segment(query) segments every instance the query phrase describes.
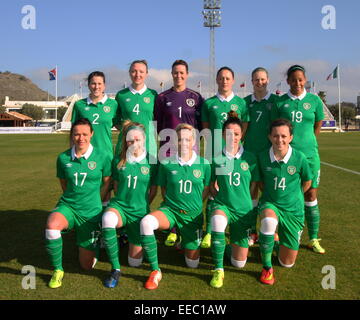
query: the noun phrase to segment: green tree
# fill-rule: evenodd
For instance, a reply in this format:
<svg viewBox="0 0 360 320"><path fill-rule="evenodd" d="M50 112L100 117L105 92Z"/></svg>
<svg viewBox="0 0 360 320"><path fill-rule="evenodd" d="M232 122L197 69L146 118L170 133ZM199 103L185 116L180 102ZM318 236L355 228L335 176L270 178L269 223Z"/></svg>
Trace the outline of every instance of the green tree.
<svg viewBox="0 0 360 320"><path fill-rule="evenodd" d="M43 108L32 104L24 104L21 110L21 113L30 117L37 122L39 120L41 120L44 116L44 112Z"/></svg>
<svg viewBox="0 0 360 320"><path fill-rule="evenodd" d="M342 123L349 121L355 117L356 113L355 109L356 105L354 103L348 102L342 102L341 105L341 113ZM336 104L327 106L332 114L337 121L339 120L339 104L338 103Z"/></svg>
<svg viewBox="0 0 360 320"><path fill-rule="evenodd" d="M62 121L62 119L65 114L67 110L67 107L59 107L57 110L57 119L58 121Z"/></svg>

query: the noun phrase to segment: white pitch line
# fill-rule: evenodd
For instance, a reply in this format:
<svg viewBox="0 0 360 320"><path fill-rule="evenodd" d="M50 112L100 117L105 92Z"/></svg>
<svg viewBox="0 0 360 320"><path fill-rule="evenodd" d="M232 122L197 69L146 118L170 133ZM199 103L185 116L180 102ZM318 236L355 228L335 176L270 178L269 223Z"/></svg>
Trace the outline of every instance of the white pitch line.
<svg viewBox="0 0 360 320"><path fill-rule="evenodd" d="M332 167L348 172L358 175L360 175L360 172L355 171L351 170L341 167L325 162L321 161L321 165L322 164Z"/></svg>

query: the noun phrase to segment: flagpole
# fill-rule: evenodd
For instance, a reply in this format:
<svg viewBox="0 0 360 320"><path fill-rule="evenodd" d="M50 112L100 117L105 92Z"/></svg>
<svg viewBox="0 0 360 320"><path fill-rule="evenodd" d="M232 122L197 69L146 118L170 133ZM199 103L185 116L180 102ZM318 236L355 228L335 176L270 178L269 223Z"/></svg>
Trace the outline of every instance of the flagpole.
<svg viewBox="0 0 360 320"><path fill-rule="evenodd" d="M341 98L340 92L341 94L340 87L340 74L339 63L337 66L337 71L338 87L338 97L339 101L338 99L339 107L339 126L340 132L342 132L341 123L341 100L340 96Z"/></svg>
<svg viewBox="0 0 360 320"><path fill-rule="evenodd" d="M56 71L56 77L55 81L56 79L55 86L55 96L56 100L55 109L55 131L57 127L57 108L58 92L58 75L57 64L55 69Z"/></svg>

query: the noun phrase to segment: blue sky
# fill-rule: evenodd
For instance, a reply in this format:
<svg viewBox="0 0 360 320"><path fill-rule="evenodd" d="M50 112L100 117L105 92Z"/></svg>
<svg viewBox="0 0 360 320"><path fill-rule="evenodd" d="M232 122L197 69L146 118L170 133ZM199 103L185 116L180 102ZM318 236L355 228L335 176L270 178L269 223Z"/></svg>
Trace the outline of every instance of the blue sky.
<svg viewBox="0 0 360 320"><path fill-rule="evenodd" d="M189 86L195 88L198 81L202 81L205 90L208 77L209 29L203 27L203 0L138 0L134 1L114 0L93 1L89 0L2 0L0 4L1 19L0 24L0 71L9 71L26 75L43 89L54 93L54 83L48 81L47 71L58 65L59 71L59 95L69 95L79 90L79 82L90 72L97 69L105 72L107 76L107 90L114 93L125 84L129 84L127 69L132 60L144 58L149 62L150 69L148 81L149 86L159 91L159 83L164 80L166 88L171 85L170 66L175 59L184 59L189 62L191 74ZM216 68L226 65L234 69L237 81L235 91L242 93L238 85L245 80L250 91L250 73L255 67L264 66L269 70L271 79L270 89L274 89L277 82L282 81L282 90L287 91L284 74L291 64L300 63L306 67L308 79L316 82L316 90L327 90L328 102L333 103L337 101L337 80L325 81L326 77L339 63L341 68L342 100L355 102L360 90L360 23L358 17L360 10L360 0L305 0L301 1L281 0L260 0L256 1L222 0L222 26L216 29ZM321 23L325 15L321 11L324 5L333 5L336 11L336 30L323 30ZM27 30L22 27L22 21L25 16L21 11L24 5L32 5L36 11L36 30Z"/></svg>

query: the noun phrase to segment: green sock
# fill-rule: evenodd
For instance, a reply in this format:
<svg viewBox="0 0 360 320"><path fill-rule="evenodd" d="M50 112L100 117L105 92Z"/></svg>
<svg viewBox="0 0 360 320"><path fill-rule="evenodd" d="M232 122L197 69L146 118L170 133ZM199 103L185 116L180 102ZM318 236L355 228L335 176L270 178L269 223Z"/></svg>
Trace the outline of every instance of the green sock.
<svg viewBox="0 0 360 320"><path fill-rule="evenodd" d="M311 207L305 206L305 218L307 225L308 228L308 232L310 240L314 239L318 239L319 226L320 222L320 213L318 205L316 205Z"/></svg>
<svg viewBox="0 0 360 320"><path fill-rule="evenodd" d="M211 236L211 247L213 262L215 266L215 269L223 268L223 261L226 243L225 238L225 232L216 232L212 231Z"/></svg>
<svg viewBox="0 0 360 320"><path fill-rule="evenodd" d="M104 238L105 249L112 267L112 269L120 269L119 254L119 247L118 242L117 233L115 228L103 228L102 230L103 240Z"/></svg>
<svg viewBox="0 0 360 320"><path fill-rule="evenodd" d="M63 244L62 237L59 237L61 238L51 240L47 239L46 240L45 246L47 251L50 258L51 265L54 267L54 270L62 270L63 272L62 261L62 252Z"/></svg>
<svg viewBox="0 0 360 320"><path fill-rule="evenodd" d="M208 199L210 200L207 201L206 210L206 234L209 233L211 233L211 225L212 205L213 200Z"/></svg>
<svg viewBox="0 0 360 320"><path fill-rule="evenodd" d="M274 246L274 235L264 235L264 234L260 232L259 237L260 250L261 258L263 265L266 268L271 268L272 266L272 261L271 263L272 258L272 254Z"/></svg>
<svg viewBox="0 0 360 320"><path fill-rule="evenodd" d="M160 270L158 263L157 246L156 238L154 234L152 235L141 235L141 244L146 255L148 261L152 270Z"/></svg>

